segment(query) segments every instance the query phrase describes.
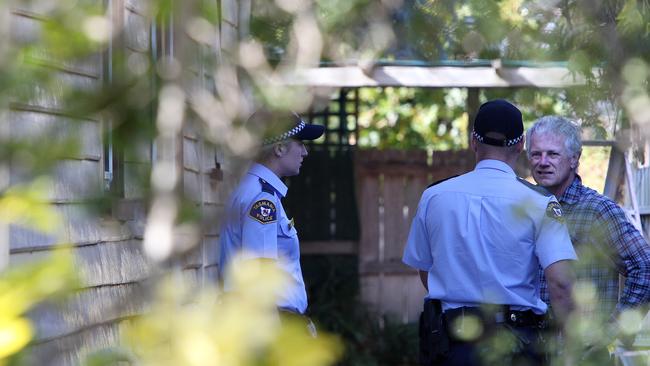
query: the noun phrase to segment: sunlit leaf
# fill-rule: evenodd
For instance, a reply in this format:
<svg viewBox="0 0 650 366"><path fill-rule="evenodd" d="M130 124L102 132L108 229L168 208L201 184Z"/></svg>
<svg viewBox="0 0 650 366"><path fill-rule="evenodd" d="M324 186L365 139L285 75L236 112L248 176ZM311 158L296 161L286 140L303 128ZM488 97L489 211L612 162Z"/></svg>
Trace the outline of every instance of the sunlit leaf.
<svg viewBox="0 0 650 366"><path fill-rule="evenodd" d="M275 303L277 292L283 284L284 277L272 261L262 261L243 257L234 261L228 273L233 280L230 292L221 293L215 288L207 287L196 292L183 280L167 278L159 284L151 311L131 323L122 335L141 365L203 365L207 360L216 365L252 365L257 363L273 365L330 365L340 357L341 349L337 339L325 333L316 338L311 337L302 323L280 320Z"/></svg>
<svg viewBox="0 0 650 366"><path fill-rule="evenodd" d="M33 331L30 322L24 318L16 318L5 320L0 317L0 360L19 351L21 349L26 346L33 336Z"/></svg>
<svg viewBox="0 0 650 366"><path fill-rule="evenodd" d="M28 185L22 186L15 185L8 190L0 197L0 219L6 223L17 223L30 226L44 232L52 233L61 226L59 216L54 212L53 207L47 204L47 192L53 185L52 181L43 177Z"/></svg>

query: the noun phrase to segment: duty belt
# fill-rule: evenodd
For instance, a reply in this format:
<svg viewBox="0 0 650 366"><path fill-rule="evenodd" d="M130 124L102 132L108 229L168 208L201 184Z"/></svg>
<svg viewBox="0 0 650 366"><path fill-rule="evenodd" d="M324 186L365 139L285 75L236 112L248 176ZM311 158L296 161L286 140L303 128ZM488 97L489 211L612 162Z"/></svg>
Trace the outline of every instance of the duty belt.
<svg viewBox="0 0 650 366"><path fill-rule="evenodd" d="M521 311L508 309L507 305L500 310L491 312L487 312L478 307L463 307L452 309L447 309L444 313L447 322L451 322L455 319L461 316L465 316L469 315L478 317L487 324L508 324L515 327L536 327L541 329L546 328L548 324L546 316L536 314L531 310Z"/></svg>

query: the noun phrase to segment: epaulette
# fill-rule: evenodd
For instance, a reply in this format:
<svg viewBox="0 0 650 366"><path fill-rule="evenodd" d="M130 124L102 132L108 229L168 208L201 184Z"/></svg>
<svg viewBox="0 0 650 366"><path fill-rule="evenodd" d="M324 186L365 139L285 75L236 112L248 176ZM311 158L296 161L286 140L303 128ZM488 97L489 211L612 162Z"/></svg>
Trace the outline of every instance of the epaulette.
<svg viewBox="0 0 650 366"><path fill-rule="evenodd" d="M426 187L429 188L436 185L448 180L460 176L458 175L455 175L448 177L437 181L430 184L430 185Z"/></svg>
<svg viewBox="0 0 650 366"><path fill-rule="evenodd" d="M269 194L275 195L275 190L272 185L263 179L261 178L259 178L259 179L263 193L264 192L271 193Z"/></svg>
<svg viewBox="0 0 650 366"><path fill-rule="evenodd" d="M521 183L535 191L545 196L552 196L553 194L545 188L541 186L533 184L524 179L520 177L517 177L517 180Z"/></svg>

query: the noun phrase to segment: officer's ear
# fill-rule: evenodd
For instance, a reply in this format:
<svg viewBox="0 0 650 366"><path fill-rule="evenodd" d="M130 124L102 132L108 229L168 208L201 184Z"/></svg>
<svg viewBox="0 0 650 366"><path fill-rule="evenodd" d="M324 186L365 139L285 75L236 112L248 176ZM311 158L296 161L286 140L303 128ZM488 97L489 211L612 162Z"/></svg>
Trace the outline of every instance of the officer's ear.
<svg viewBox="0 0 650 366"><path fill-rule="evenodd" d="M286 144L283 142L279 142L275 144L273 150L274 156L278 157L279 158L285 155L287 148Z"/></svg>
<svg viewBox="0 0 650 366"><path fill-rule="evenodd" d="M518 143L514 145L514 150L515 150L517 154L519 154L524 150L525 144L525 137L522 137L522 138Z"/></svg>
<svg viewBox="0 0 650 366"><path fill-rule="evenodd" d="M470 140L470 147L473 152L476 153L477 151L478 142L475 136L472 133L472 138Z"/></svg>

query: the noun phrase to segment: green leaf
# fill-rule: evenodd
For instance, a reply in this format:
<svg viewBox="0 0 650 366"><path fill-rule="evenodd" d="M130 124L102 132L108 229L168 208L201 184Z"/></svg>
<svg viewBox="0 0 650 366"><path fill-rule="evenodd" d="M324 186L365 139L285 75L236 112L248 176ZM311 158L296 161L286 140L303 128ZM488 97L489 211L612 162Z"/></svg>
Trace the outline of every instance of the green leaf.
<svg viewBox="0 0 650 366"><path fill-rule="evenodd" d="M639 10L638 5L636 0L626 0L625 4L620 12L617 17L617 28L620 32L624 34L629 35L640 32L643 28L646 23L642 14Z"/></svg>
<svg viewBox="0 0 650 366"><path fill-rule="evenodd" d="M594 66L593 60L587 52L580 50L573 53L570 58L567 66L570 71L573 72L579 73L583 75L591 76L591 71Z"/></svg>

